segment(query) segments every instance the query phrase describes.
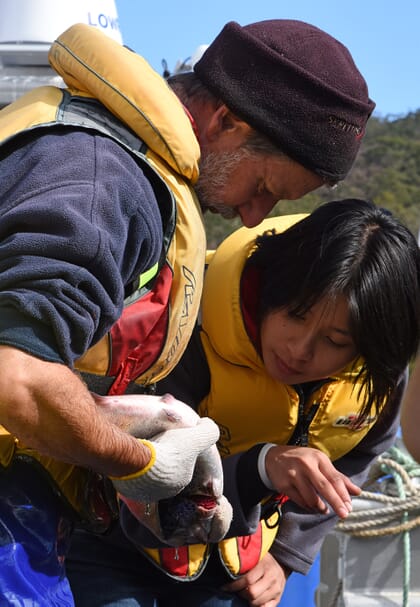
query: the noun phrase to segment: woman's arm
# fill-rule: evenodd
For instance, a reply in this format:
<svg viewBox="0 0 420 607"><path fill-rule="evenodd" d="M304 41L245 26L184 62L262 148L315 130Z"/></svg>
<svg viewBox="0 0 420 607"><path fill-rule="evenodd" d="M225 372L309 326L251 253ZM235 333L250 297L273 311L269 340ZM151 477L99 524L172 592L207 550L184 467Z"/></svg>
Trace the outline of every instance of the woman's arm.
<svg viewBox="0 0 420 607"><path fill-rule="evenodd" d="M325 537L334 527L337 521L335 514L321 515L309 513L290 500L282 506L283 516L281 526L271 552L279 562L294 571L306 574L309 570L319 551ZM395 441L399 426L399 408L405 383L402 381L391 402L386 415L382 416L369 432L353 450L338 460L334 462L336 468L358 486L362 486L368 475L370 467L377 457L392 446Z"/></svg>
<svg viewBox="0 0 420 607"><path fill-rule="evenodd" d="M419 436L420 418L420 356L418 356L410 376L407 388L403 398L401 416L401 425L403 440L406 447L414 459L420 462L420 440Z"/></svg>

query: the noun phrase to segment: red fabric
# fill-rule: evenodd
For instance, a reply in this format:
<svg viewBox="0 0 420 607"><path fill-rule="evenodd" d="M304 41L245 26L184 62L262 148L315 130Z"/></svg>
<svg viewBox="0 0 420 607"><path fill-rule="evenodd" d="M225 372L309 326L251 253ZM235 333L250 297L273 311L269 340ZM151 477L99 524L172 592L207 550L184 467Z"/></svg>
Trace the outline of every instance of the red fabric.
<svg viewBox="0 0 420 607"><path fill-rule="evenodd" d="M258 309L260 289L260 275L256 267L250 267L243 271L241 279L240 297L241 299L241 307L245 328L251 340L258 350L259 339L258 334Z"/></svg>
<svg viewBox="0 0 420 607"><path fill-rule="evenodd" d="M243 574L249 571L256 566L260 559L262 536L262 529L260 523L255 533L251 535L243 536L237 538L238 551L239 551L240 568L238 574Z"/></svg>
<svg viewBox="0 0 420 607"><path fill-rule="evenodd" d="M173 575L184 577L188 576L189 570L189 552L187 546L183 546L176 548L165 548L160 550L161 563L162 567L168 571Z"/></svg>
<svg viewBox="0 0 420 607"><path fill-rule="evenodd" d="M161 352L167 333L170 291L172 282L172 272L168 265L164 265L157 278L153 290L125 308L121 317L113 326L110 332L110 338L111 360L108 375L115 375L116 379L109 393L114 394L123 393L129 382L135 379L149 368L155 361Z"/></svg>
<svg viewBox="0 0 420 607"><path fill-rule="evenodd" d="M195 135L197 139L198 140L199 140L199 136L198 129L197 125L192 115L188 109L184 104L183 107L183 108L186 114L190 121Z"/></svg>

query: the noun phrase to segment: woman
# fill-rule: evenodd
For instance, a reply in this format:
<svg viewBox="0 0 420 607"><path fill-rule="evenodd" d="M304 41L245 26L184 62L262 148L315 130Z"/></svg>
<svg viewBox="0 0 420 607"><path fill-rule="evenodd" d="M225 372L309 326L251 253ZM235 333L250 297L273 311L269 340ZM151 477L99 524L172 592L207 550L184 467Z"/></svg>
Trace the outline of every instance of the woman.
<svg viewBox="0 0 420 607"><path fill-rule="evenodd" d="M324 204L310 215L272 218L254 230L239 229L217 249L207 268L202 304L202 321L182 360L170 377L158 386L160 392L169 391L215 420L220 428L219 450L224 459L225 494L233 506L234 518L227 538L216 547L158 548L124 504L121 510L121 527L105 541L89 541L79 534L70 565L70 577L78 605L204 606L277 605L289 571L307 572L324 538L336 521L336 515L345 516L351 508L350 495L355 495L374 458L389 447L395 436L405 368L418 349L420 335L420 254L415 237L389 213L364 200L343 200ZM111 591L101 588L108 599L95 602L87 586L99 578L109 584ZM290 498L283 505L281 522L278 512L279 495ZM98 543L101 547L101 561L94 562ZM172 580L193 580L183 585Z"/></svg>
<svg viewBox="0 0 420 607"><path fill-rule="evenodd" d="M401 423L402 435L404 443L411 456L418 462L420 462L420 443L418 431L420 420L420 357L417 356L415 363L411 372L407 389L403 399L401 415Z"/></svg>

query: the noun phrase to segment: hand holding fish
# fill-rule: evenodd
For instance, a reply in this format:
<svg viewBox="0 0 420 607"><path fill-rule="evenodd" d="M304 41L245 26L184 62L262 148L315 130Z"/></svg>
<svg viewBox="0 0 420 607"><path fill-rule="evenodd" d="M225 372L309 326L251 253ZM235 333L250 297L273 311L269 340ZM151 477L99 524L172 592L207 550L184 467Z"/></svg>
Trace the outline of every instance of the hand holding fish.
<svg viewBox="0 0 420 607"><path fill-rule="evenodd" d="M199 418L195 427L167 430L149 440L139 439L151 450L151 458L149 464L143 469L133 474L123 477L111 479L118 492L126 497L131 499L151 502L173 497L182 491L189 483L192 478L197 458L200 453L208 448L217 440L219 433L217 425L208 418Z"/></svg>
<svg viewBox="0 0 420 607"><path fill-rule="evenodd" d="M95 400L104 415L121 429L137 437L150 448L152 455L150 462L143 470L125 477L111 478L123 501L135 517L152 531L159 539L173 546L200 542L217 541L223 538L229 528L232 516L231 506L223 495L223 469L215 443L220 435L217 426L210 418L200 418L192 408L168 395L162 397L138 395L110 396L104 397L93 394Z"/></svg>

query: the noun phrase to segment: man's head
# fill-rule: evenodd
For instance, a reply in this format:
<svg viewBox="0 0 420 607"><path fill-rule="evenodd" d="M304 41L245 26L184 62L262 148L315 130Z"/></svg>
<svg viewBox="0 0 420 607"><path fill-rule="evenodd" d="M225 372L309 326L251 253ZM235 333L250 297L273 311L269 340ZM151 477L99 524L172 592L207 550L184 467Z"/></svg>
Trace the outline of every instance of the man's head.
<svg viewBox="0 0 420 607"><path fill-rule="evenodd" d="M239 146L233 146L207 145L202 148L202 157L200 163L200 175L195 187L203 210L209 210L229 219L239 216L246 227L256 226L268 215L278 201L297 199L324 184L322 178L290 158L274 147L269 140L253 131L245 135ZM221 138L223 140L235 138L234 131L241 132L247 125L228 113L228 120L234 123Z"/></svg>
<svg viewBox="0 0 420 607"><path fill-rule="evenodd" d="M350 169L360 146L367 121L375 105L369 98L366 84L345 47L326 33L306 23L288 20L271 20L242 27L233 22L227 24L194 67L194 72L178 74L170 79L171 86L193 116L201 149L200 177L196 187L202 207L229 217L240 216L244 225L251 227L258 224L280 199L295 200L324 184L332 185L343 179Z"/></svg>
<svg viewBox="0 0 420 607"><path fill-rule="evenodd" d="M194 66L194 70L201 82L236 115L269 140L292 159L322 177L332 182L344 179L355 160L365 129L366 123L375 106L369 97L366 84L346 47L327 33L307 23L293 20L267 20L242 27L234 22L228 23Z"/></svg>
<svg viewBox="0 0 420 607"><path fill-rule="evenodd" d="M200 175L195 187L202 209L221 214L225 218L240 217L244 226L251 227L259 224L268 214L279 200L299 198L323 184L325 180L289 157L274 143L266 136L258 132L237 116L201 82L194 72L182 72L170 77L169 84L191 115L201 148Z"/></svg>

